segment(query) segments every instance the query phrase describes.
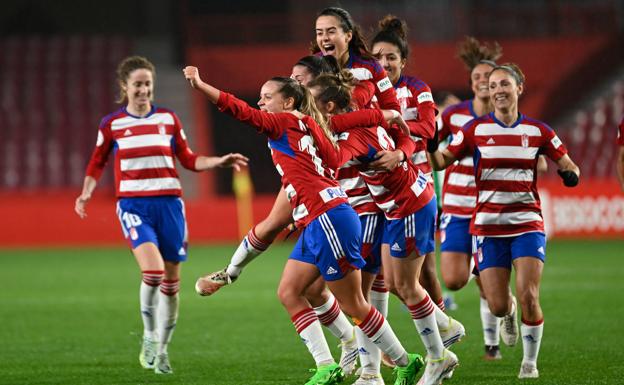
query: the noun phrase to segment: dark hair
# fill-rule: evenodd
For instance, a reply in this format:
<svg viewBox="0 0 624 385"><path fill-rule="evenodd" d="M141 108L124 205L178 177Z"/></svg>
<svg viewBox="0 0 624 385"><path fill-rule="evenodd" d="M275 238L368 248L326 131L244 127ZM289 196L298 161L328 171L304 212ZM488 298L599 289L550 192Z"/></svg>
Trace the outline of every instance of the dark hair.
<svg viewBox="0 0 624 385"><path fill-rule="evenodd" d="M352 32L352 38L349 43L348 48L364 59L375 60L374 57L369 50L362 32L360 28L353 20L348 11L338 7L328 7L318 13L316 19L317 19L321 16L333 16L339 20L341 29L345 32ZM311 52L314 54L320 52L320 48L316 42L316 40L314 40L311 45Z"/></svg>
<svg viewBox="0 0 624 385"><path fill-rule="evenodd" d="M132 72L138 69L145 69L151 71L154 80L156 76L155 67L149 60L144 57L140 56L130 56L122 60L118 66L116 72L117 79L120 90L119 97L116 102L119 103L123 103L127 100L127 96L122 86L124 84L125 84L129 77Z"/></svg>
<svg viewBox="0 0 624 385"><path fill-rule="evenodd" d="M380 42L385 42L394 45L399 49L402 59L409 59L409 45L407 41L407 26L405 22L393 15L387 15L378 22L378 31L371 41L371 47Z"/></svg>
<svg viewBox="0 0 624 385"><path fill-rule="evenodd" d="M309 89L301 85L294 79L287 77L274 77L268 80L282 84L278 92L279 93L286 98L292 97L294 101L293 105L295 109L313 118L319 125L329 140L335 144L335 141L329 129L329 125L326 119L316 106L314 99L310 93Z"/></svg>
<svg viewBox="0 0 624 385"><path fill-rule="evenodd" d="M337 62L335 57L331 56L320 56L310 55L301 58L294 66L302 66L306 68L316 77L323 73L339 73L339 66Z"/></svg>
<svg viewBox="0 0 624 385"><path fill-rule="evenodd" d="M508 62L510 63L505 63L497 66L493 68L494 69L490 72L490 76L495 70L502 70L506 72L513 77L517 84L518 85L524 84L526 79L525 76L518 65L514 63Z"/></svg>
<svg viewBox="0 0 624 385"><path fill-rule="evenodd" d="M462 61L470 72L479 64L487 64L495 68L496 65L495 61L502 56L502 48L496 41L492 44L482 43L473 37L466 36L465 40L459 45L457 55Z"/></svg>
<svg viewBox="0 0 624 385"><path fill-rule="evenodd" d="M355 83L355 79L352 73L348 69L343 69L339 74L322 74L313 80L308 84L308 88L318 87L320 91L316 99L324 103L330 102L330 101L335 103L339 109L344 110L348 108L351 102L351 92Z"/></svg>

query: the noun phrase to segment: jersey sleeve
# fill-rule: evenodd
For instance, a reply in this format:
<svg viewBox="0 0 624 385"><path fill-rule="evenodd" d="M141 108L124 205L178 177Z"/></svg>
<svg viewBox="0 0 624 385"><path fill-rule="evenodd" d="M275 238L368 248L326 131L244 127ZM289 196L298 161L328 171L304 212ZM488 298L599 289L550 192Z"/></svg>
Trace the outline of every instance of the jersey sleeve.
<svg viewBox="0 0 624 385"><path fill-rule="evenodd" d="M474 140L473 138L474 130L474 125L470 121L460 130L453 136L453 139L449 145L446 149L457 159L461 159L466 156L472 153Z"/></svg>
<svg viewBox="0 0 624 385"><path fill-rule="evenodd" d="M544 154L554 161L558 161L563 155L567 154L567 150L553 129L547 126L546 125L546 129L542 129L545 133L544 137L545 139L540 149L540 153Z"/></svg>
<svg viewBox="0 0 624 385"><path fill-rule="evenodd" d="M452 114L451 109L447 108L442 114L441 118L442 124L438 131L439 141L441 142L443 141L452 134L452 131L450 122L450 118L451 114Z"/></svg>
<svg viewBox="0 0 624 385"><path fill-rule="evenodd" d="M331 170L336 170L346 162L352 158L352 155L347 147L343 148L340 146L335 146L333 142L326 136L322 128L311 118L306 120L305 124L309 131L319 152L320 157Z"/></svg>
<svg viewBox="0 0 624 385"><path fill-rule="evenodd" d="M330 123L333 131L337 133L340 133L356 127L361 127L382 126L387 127L383 114L380 110L374 109L366 109L332 116Z"/></svg>
<svg viewBox="0 0 624 385"><path fill-rule="evenodd" d="M411 134L426 139L431 139L436 132L436 116L438 112L437 108L434 102L430 88L426 85L418 90L415 89L412 91L416 106L407 108L403 115L404 118L409 125Z"/></svg>
<svg viewBox="0 0 624 385"><path fill-rule="evenodd" d="M176 114L172 113L174 120L174 129L175 151L176 156L184 168L194 171L198 171L195 166L196 160L198 156L191 150L188 144L187 138L183 130L181 122Z"/></svg>
<svg viewBox="0 0 624 385"><path fill-rule="evenodd" d="M355 86L352 92L351 99L351 104L359 110L367 108L371 101L375 93L376 88L373 82L367 81L359 81Z"/></svg>
<svg viewBox="0 0 624 385"><path fill-rule="evenodd" d="M624 117L618 128L618 132L616 141L617 145L622 146L624 146Z"/></svg>
<svg viewBox="0 0 624 385"><path fill-rule="evenodd" d="M409 159L413 154L416 148L416 142L413 140L400 129L394 125L387 129L388 134L395 140L396 149L401 150L405 155L405 159Z"/></svg>
<svg viewBox="0 0 624 385"><path fill-rule="evenodd" d="M228 93L221 91L217 105L219 110L232 116L241 122L246 123L256 128L260 133L264 133L272 139L276 139L280 137L285 128L282 119L280 119L279 114L275 114L255 109L251 107L245 102Z"/></svg>
<svg viewBox="0 0 624 385"><path fill-rule="evenodd" d="M375 85L375 94L378 104L381 109L394 110L400 112L401 108L397 99L397 95L392 83L388 77L386 71L380 67L373 70L373 81Z"/></svg>
<svg viewBox="0 0 624 385"><path fill-rule="evenodd" d="M106 165L108 160L108 158L113 146L112 132L110 126L110 121L107 119L103 119L99 125L95 149L93 151L86 170L86 175L92 177L96 180L99 180Z"/></svg>

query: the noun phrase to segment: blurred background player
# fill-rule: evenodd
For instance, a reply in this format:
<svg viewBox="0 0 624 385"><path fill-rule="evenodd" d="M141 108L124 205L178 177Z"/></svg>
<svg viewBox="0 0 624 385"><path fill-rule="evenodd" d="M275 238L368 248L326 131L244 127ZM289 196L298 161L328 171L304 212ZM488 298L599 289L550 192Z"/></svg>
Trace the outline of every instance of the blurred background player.
<svg viewBox="0 0 624 385"><path fill-rule="evenodd" d="M143 57L133 56L125 59L118 65L117 78L120 89L119 103L125 103L125 106L103 118L99 127L96 145L86 171L82 192L75 202L75 211L82 218L86 218L86 207L112 151L114 156L116 195L118 199L117 212L124 236L128 241L142 273L142 281L140 287L140 307L144 328L142 349L139 357L141 366L161 374L172 373L167 350L178 316L180 277L180 262L187 260L187 230L181 186L175 166L175 156L186 169L200 171L218 167L231 167L238 168L247 164L247 158L239 154L231 154L221 157L208 157L195 155L189 147L181 124L174 111L152 105L155 74L155 69L152 63Z"/></svg>
<svg viewBox="0 0 624 385"><path fill-rule="evenodd" d="M191 85L206 94L211 102L216 103L219 109L252 126L268 136L274 163L280 174L292 208L293 218L303 230L285 266L278 290L279 299L291 317L296 329L316 362L316 372L306 384L329 385L341 381L344 375L339 365L334 362L326 342L317 316L304 296L305 291L319 276L323 278L345 312L352 316L359 328L384 351L388 353L396 364L396 384L409 384L415 381L416 374L422 365L422 358L415 354L408 354L397 339L385 318L373 307L368 304L361 292L361 278L359 270L365 262L360 255L360 223L356 213L348 204L347 197L330 174L339 165L326 159L336 158L336 148L324 118L317 109L308 90L292 79L280 77L272 78L263 85L259 102L260 111L252 108L242 101L203 82L196 67L186 67L183 72Z"/></svg>
<svg viewBox="0 0 624 385"><path fill-rule="evenodd" d="M496 316L516 319L517 305L509 290L511 266L516 270L516 289L522 312L522 328L523 358L518 378L538 378L537 360L543 332L543 314L539 302L539 289L545 257L546 241L539 197L536 185L538 156L541 152L557 163L559 173L565 186L572 187L578 184L580 170L567 154L567 150L555 133L548 125L520 114L518 110L518 100L524 89L525 79L519 67L510 63L492 68L488 78L489 90L495 111L470 121L456 135L447 150L431 152L435 169L445 168L457 160L469 155L474 156L477 199L471 222L471 232L475 235L476 251L482 288L491 311ZM516 323L508 323L502 330L504 340L517 341L519 330L512 328Z"/></svg>
<svg viewBox="0 0 624 385"><path fill-rule="evenodd" d="M624 118L623 118L618 128L618 132L617 136L616 143L619 147L618 149L617 162L617 172L620 183L621 188L624 193Z"/></svg>
<svg viewBox="0 0 624 385"><path fill-rule="evenodd" d="M476 205L476 189L474 176L473 157L467 156L448 167L445 171L442 193L442 212L440 224L441 248L441 274L446 287L453 291L461 289L469 282L474 264L472 260L472 242L469 227L472 214ZM442 114L439 135L441 141L455 137L465 124L471 120L489 113L492 109L487 79L490 72L496 65L495 61L502 55L502 48L496 43L492 45L484 44L471 37L467 37L458 47L458 56L469 71L469 82L474 98L448 107ZM501 359L499 345L499 320L490 311L477 277L476 281L480 291L480 310L485 349L484 358L488 360Z"/></svg>

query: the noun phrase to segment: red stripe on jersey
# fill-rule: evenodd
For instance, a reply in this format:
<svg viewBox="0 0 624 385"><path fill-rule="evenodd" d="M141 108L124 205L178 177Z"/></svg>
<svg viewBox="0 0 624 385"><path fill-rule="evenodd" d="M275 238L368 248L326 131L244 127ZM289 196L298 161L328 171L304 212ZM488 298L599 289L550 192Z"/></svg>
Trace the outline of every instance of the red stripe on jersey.
<svg viewBox="0 0 624 385"><path fill-rule="evenodd" d="M135 180L157 178L179 178L175 170L176 169L162 168L152 168L154 169L131 170L121 172L121 180Z"/></svg>

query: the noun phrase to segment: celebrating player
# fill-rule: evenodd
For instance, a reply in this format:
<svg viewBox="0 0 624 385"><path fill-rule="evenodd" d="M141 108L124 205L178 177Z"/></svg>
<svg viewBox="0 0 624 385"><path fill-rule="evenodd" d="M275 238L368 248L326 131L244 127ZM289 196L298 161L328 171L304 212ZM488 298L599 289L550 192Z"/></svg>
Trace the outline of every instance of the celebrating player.
<svg viewBox="0 0 624 385"><path fill-rule="evenodd" d="M247 158L239 154L231 154L221 157L208 157L195 155L189 147L179 119L173 111L152 105L155 70L153 64L143 57L133 56L125 59L118 65L117 78L120 88L120 102L127 105L105 117L100 123L96 146L87 168L82 192L75 202L75 211L82 218L86 218L86 205L91 197L111 151L115 153L115 179L118 215L124 235L128 241L142 273L142 281L140 287L140 306L144 328L143 343L139 359L142 366L161 374L172 373L167 350L178 316L180 262L187 260L187 231L181 187L173 158L175 155L186 169L200 171L218 167L231 167L238 168L247 164Z"/></svg>
<svg viewBox="0 0 624 385"><path fill-rule="evenodd" d="M268 136L274 163L281 176L283 186L292 208L293 220L304 229L284 268L277 295L289 314L297 330L316 362L317 371L307 384L331 384L342 379L342 369L334 361L324 338L318 317L304 297L304 292L318 277L322 276L343 310L352 316L359 328L398 364L396 384L412 383L421 364L421 356L407 353L382 315L363 298L360 286L361 277L359 270L365 263L360 254L360 226L358 216L347 203L346 196L331 175L332 171L324 161L336 151L327 127L322 127L325 120L316 108L308 91L293 79L279 77L273 78L263 85L259 102L260 110L255 110L242 101L203 82L196 67L186 67L183 72L192 86L202 91L219 109L252 126Z"/></svg>
<svg viewBox="0 0 624 385"><path fill-rule="evenodd" d="M551 128L543 123L520 114L518 110L518 100L524 89L525 79L518 65L510 63L491 68L488 79L489 92L494 108L493 112L469 122L457 133L447 149L433 152L431 158L435 169L441 169L466 156L473 156L476 185L476 206L471 218L471 231L475 236L476 250L482 287L490 309L495 316L516 318L516 303L509 291L511 266L516 270L516 289L522 312L522 324L521 331L524 354L518 378L538 378L537 359L543 332L543 314L539 302L539 288L545 256L546 242L538 192L536 186L536 171L539 154L544 154L557 163L564 185L571 187L578 183L580 171L567 154L567 150Z"/></svg>
<svg viewBox="0 0 624 385"><path fill-rule="evenodd" d="M616 142L619 147L617 163L617 172L621 187L621 188L624 193L624 117L618 128L618 133Z"/></svg>

